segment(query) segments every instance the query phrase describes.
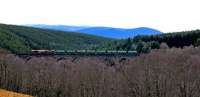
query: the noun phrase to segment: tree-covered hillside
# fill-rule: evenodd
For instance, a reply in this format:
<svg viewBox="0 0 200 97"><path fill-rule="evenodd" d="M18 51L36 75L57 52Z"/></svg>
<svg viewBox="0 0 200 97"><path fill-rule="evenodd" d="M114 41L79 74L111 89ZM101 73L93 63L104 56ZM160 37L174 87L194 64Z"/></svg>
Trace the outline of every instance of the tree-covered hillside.
<svg viewBox="0 0 200 97"><path fill-rule="evenodd" d="M159 35L145 36L138 36L134 38L134 40L135 42L144 41L144 42L157 41L160 43L164 42L168 44L169 47L180 47L189 46L191 45L196 46L198 45L197 40L200 39L200 30L191 30L193 31L188 31L178 32L163 34Z"/></svg>
<svg viewBox="0 0 200 97"><path fill-rule="evenodd" d="M113 39L104 38L90 35L88 35L79 33L69 32L67 33L62 31L48 30L34 28L28 27L19 26L11 25L0 24L0 48L5 48L15 53L21 53L30 51L32 49L60 49L64 50L84 49L88 49L94 46L96 46L101 45Z"/></svg>
<svg viewBox="0 0 200 97"><path fill-rule="evenodd" d="M161 43L166 43L167 46L172 47L180 47L189 46L191 45L196 46L200 45L200 30L187 31L181 32L170 33L158 35L144 36L138 36L134 38L132 38L117 40L100 37L85 34L70 32L67 33L62 31L48 30L27 27L10 25L0 24L0 48L5 48L15 53L21 53L30 51L32 49L44 49L65 50L77 50L83 49L104 50L136 50L140 53L147 52L151 50L152 49L157 49L159 48Z"/></svg>
<svg viewBox="0 0 200 97"><path fill-rule="evenodd" d="M115 40L104 45L98 48L101 48L99 49L105 48L103 49L120 50L137 50L139 53L151 51L149 50L154 49L159 49L161 44L171 48L172 47L183 48L185 46L191 46L191 45L195 46L199 46L200 44L200 30L194 30L192 31L188 31L178 32L162 34L158 35L144 36L138 36L134 38L130 38L122 40ZM163 43L165 44L162 44Z"/></svg>

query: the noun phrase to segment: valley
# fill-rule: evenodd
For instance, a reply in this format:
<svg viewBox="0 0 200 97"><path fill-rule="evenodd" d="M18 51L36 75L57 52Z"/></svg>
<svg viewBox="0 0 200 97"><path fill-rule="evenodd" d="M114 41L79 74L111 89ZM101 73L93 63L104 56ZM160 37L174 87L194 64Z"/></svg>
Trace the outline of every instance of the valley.
<svg viewBox="0 0 200 97"><path fill-rule="evenodd" d="M200 69L199 61L200 55L200 31L198 30L186 31L174 33L151 35L145 35L124 39L119 39L107 38L75 32L68 32L42 29L20 26L0 24L0 88L13 91L19 93L23 93L37 97L199 97L200 85L199 81L200 79L199 73ZM12 91L11 94L13 96Z"/></svg>

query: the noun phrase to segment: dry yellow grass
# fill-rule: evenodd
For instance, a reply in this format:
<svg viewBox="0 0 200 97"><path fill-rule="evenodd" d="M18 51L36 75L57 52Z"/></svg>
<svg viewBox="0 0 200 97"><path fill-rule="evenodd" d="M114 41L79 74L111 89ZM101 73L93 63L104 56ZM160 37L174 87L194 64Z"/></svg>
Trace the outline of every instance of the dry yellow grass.
<svg viewBox="0 0 200 97"><path fill-rule="evenodd" d="M33 97L33 96L22 94L14 92L4 90L0 89L0 97Z"/></svg>

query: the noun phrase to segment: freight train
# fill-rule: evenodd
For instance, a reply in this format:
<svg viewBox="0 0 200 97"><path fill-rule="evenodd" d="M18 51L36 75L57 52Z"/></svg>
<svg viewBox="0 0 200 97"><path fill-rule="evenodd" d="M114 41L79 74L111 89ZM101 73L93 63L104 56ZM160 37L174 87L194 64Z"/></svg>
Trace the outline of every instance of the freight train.
<svg viewBox="0 0 200 97"><path fill-rule="evenodd" d="M117 50L119 51L113 50L33 50L32 49L31 54L36 55L136 55L137 53L137 51L125 51Z"/></svg>

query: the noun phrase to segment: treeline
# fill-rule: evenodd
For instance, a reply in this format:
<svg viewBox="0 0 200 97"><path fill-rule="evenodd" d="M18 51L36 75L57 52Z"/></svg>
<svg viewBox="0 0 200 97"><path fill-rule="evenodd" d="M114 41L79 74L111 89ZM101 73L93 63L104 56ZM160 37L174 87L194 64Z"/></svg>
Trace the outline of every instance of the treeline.
<svg viewBox="0 0 200 97"><path fill-rule="evenodd" d="M103 50L113 50L117 51L121 50L126 51L137 51L139 53L147 53L151 51L153 49L159 49L162 44L162 43L157 42L159 41L147 41L149 42L141 41L137 41L137 42L133 39L131 38L127 38L129 39L118 40L114 40L110 42L105 43L104 45L98 46L96 48L92 48L92 49ZM166 45L167 48L169 46L165 43L163 43Z"/></svg>
<svg viewBox="0 0 200 97"><path fill-rule="evenodd" d="M156 35L152 35L144 36L146 35L141 36L137 36L133 38L131 38L120 40L113 40L113 41L108 43L101 48L99 49L105 48L103 49L120 50L135 50L139 52L137 53L144 53L148 52L152 49L159 49L161 44L163 43L170 48L174 47L179 48L183 48L185 46L191 46L191 45L195 46L199 46L200 44L200 30L192 30L194 31L189 31L179 32L171 33Z"/></svg>
<svg viewBox="0 0 200 97"><path fill-rule="evenodd" d="M200 39L200 30L194 30L192 31L187 31L172 33L163 34L159 35L145 36L138 36L133 39L133 41L137 42L142 41L147 42L156 41L160 43L164 42L168 44L169 47L176 47L180 48L179 47L183 48L185 46L191 46L189 45L198 46L200 43L199 44L197 40Z"/></svg>
<svg viewBox="0 0 200 97"><path fill-rule="evenodd" d="M123 58L83 57L48 57L28 57L24 59L18 57L12 54L8 54L2 51L0 54L0 88L11 90L18 92L27 93L37 97L199 97L200 93L200 60L199 62L200 54L200 47L196 48L192 47L185 47L184 49L178 48L153 50L148 54L142 54L135 58Z"/></svg>

